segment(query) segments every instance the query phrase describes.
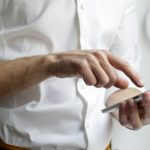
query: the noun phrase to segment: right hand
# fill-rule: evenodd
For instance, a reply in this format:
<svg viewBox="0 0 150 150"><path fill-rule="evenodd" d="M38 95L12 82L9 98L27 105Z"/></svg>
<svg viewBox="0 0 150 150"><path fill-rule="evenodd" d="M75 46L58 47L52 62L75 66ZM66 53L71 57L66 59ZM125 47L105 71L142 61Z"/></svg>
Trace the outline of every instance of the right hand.
<svg viewBox="0 0 150 150"><path fill-rule="evenodd" d="M86 84L88 85L92 85L98 87L103 87L108 88L112 86L115 86L119 88L127 88L128 86L128 81L124 79L117 76L114 70L115 69L119 70L126 74L132 81L133 83L139 87L143 87L143 82L142 84L140 78L137 74L132 68L129 64L129 63L122 59L107 51L101 50L82 50L84 51L78 50L74 50L76 51L72 51L61 53L56 54L58 53L53 54L55 60L53 64L53 69L50 69L50 74L59 77L63 78L64 77L71 77L75 76L82 77Z"/></svg>

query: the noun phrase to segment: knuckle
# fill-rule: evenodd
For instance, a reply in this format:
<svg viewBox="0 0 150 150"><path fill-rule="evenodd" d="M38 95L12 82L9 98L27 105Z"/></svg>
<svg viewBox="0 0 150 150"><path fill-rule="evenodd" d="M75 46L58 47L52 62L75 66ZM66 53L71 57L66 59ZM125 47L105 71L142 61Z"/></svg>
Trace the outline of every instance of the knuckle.
<svg viewBox="0 0 150 150"><path fill-rule="evenodd" d="M94 85L98 82L96 80L91 80L91 85Z"/></svg>
<svg viewBox="0 0 150 150"><path fill-rule="evenodd" d="M101 84L104 85L108 84L110 81L111 80L107 77L106 77L102 79Z"/></svg>
<svg viewBox="0 0 150 150"><path fill-rule="evenodd" d="M112 85L110 84L106 84L108 85L104 86L105 89L109 89Z"/></svg>
<svg viewBox="0 0 150 150"><path fill-rule="evenodd" d="M86 79L83 79L86 85L92 86L90 85L92 85L91 81L87 81Z"/></svg>
<svg viewBox="0 0 150 150"><path fill-rule="evenodd" d="M88 63L86 59L83 59L79 64L81 69L83 69L87 67L88 65Z"/></svg>
<svg viewBox="0 0 150 150"><path fill-rule="evenodd" d="M86 84L90 86L95 85L97 81L94 79L88 79L88 81L86 81Z"/></svg>
<svg viewBox="0 0 150 150"><path fill-rule="evenodd" d="M79 70L79 74L80 74L82 78L87 76L87 67L82 67L82 64L79 69L77 70Z"/></svg>
<svg viewBox="0 0 150 150"><path fill-rule="evenodd" d="M105 58L106 57L106 53L105 52L101 50L100 52L99 50L99 55L101 58Z"/></svg>
<svg viewBox="0 0 150 150"><path fill-rule="evenodd" d="M86 55L88 62L93 62L95 60L95 56L91 53L89 53L88 55L87 53L87 57Z"/></svg>
<svg viewBox="0 0 150 150"><path fill-rule="evenodd" d="M105 87L109 82L109 78L106 77L102 79L95 84L96 87L100 88L101 87Z"/></svg>
<svg viewBox="0 0 150 150"><path fill-rule="evenodd" d="M128 121L126 120L120 120L120 124L123 126L127 125L128 123Z"/></svg>
<svg viewBox="0 0 150 150"><path fill-rule="evenodd" d="M104 87L107 89L108 89L114 85L114 84L110 82Z"/></svg>
<svg viewBox="0 0 150 150"><path fill-rule="evenodd" d="M123 60L122 64L124 68L128 68L130 65L128 61L124 60Z"/></svg>
<svg viewBox="0 0 150 150"><path fill-rule="evenodd" d="M119 117L119 121L122 126L124 126L128 124L129 122L125 114L123 117L121 114Z"/></svg>
<svg viewBox="0 0 150 150"><path fill-rule="evenodd" d="M132 125L135 130L139 130L142 126L142 125L138 123L136 123L132 124Z"/></svg>
<svg viewBox="0 0 150 150"><path fill-rule="evenodd" d="M106 53L105 50L99 50L91 52L93 53L93 55L100 57L105 57Z"/></svg>
<svg viewBox="0 0 150 150"><path fill-rule="evenodd" d="M99 88L103 87L103 85L98 83L94 85L96 86L95 87Z"/></svg>
<svg viewBox="0 0 150 150"><path fill-rule="evenodd" d="M117 76L116 75L111 75L110 78L111 85L112 84L116 83L117 79Z"/></svg>
<svg viewBox="0 0 150 150"><path fill-rule="evenodd" d="M93 53L92 54L96 56L99 55L100 51L101 50L95 50L91 52Z"/></svg>

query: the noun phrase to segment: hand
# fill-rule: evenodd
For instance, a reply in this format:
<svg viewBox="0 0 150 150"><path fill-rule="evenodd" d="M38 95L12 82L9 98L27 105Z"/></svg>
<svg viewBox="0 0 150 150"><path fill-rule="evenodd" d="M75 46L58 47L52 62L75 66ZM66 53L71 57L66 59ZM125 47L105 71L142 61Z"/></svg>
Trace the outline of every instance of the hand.
<svg viewBox="0 0 150 150"><path fill-rule="evenodd" d="M148 93L144 93L143 100L141 102L135 103L134 104L133 99L129 99L129 101L125 103L125 102L122 103L119 110L119 120L121 124L122 125L130 129L137 130L135 129L140 129L142 126L150 124L150 92L146 92Z"/></svg>
<svg viewBox="0 0 150 150"><path fill-rule="evenodd" d="M112 86L115 86L119 88L127 88L128 86L128 81L117 76L115 72L114 73L114 68L119 70L123 72L131 79L133 83L140 87L144 86L143 85L140 81L140 79L136 72L132 69L128 62L114 55L107 51L102 50L92 51L94 50L89 51L85 51L77 50L78 51L73 51L55 54L53 54L53 55L55 59L53 67L49 68L50 70L50 74L59 77L71 77L75 76L82 77L86 84L89 85L93 85L97 87L103 87L108 88Z"/></svg>

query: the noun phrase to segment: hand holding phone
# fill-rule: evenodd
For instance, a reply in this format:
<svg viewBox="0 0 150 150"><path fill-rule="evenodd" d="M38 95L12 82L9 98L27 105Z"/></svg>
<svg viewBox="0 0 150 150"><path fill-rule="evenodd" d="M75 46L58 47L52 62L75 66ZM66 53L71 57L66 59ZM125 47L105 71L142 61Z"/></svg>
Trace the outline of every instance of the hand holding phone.
<svg viewBox="0 0 150 150"><path fill-rule="evenodd" d="M115 101L119 101L117 103L113 103L107 107L103 109L102 108L102 113L110 113L114 111L118 110L121 103L130 100L128 99L132 99L135 100L133 101L137 103L140 102L143 98L143 96L145 92L141 93L141 92L137 90L136 92L136 90L132 88L127 88L129 89L125 89L123 93L121 89L120 92L116 97L119 99ZM146 92L148 92L147 90ZM121 94L122 92L122 96Z"/></svg>

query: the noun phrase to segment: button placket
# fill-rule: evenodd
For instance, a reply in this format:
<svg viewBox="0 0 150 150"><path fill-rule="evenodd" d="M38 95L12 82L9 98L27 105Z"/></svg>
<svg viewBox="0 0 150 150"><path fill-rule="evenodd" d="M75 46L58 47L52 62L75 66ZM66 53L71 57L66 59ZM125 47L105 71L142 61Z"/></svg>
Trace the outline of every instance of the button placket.
<svg viewBox="0 0 150 150"><path fill-rule="evenodd" d="M87 17L87 11L86 0L77 0L77 10L79 22L80 34L80 48L84 50L87 49L87 31L88 33L87 24L88 24L87 19L88 15ZM85 116L85 125L84 123L86 135L87 141L88 143L88 138L87 131L89 128L89 123L86 123L87 116L88 106L87 99L87 95L86 97L87 93L86 86L83 80L78 80L77 87L78 85L78 91L82 98L83 98L86 109L84 116Z"/></svg>
<svg viewBox="0 0 150 150"><path fill-rule="evenodd" d="M85 126L88 130L90 127L90 123L88 121Z"/></svg>
<svg viewBox="0 0 150 150"><path fill-rule="evenodd" d="M81 9L83 9L83 10L87 8L86 0L82 0L81 3Z"/></svg>
<svg viewBox="0 0 150 150"><path fill-rule="evenodd" d="M76 1L78 2L78 9L77 7L78 13L79 24L80 30L80 45L81 49L87 49L87 12L86 8L87 10L86 0L80 0Z"/></svg>

